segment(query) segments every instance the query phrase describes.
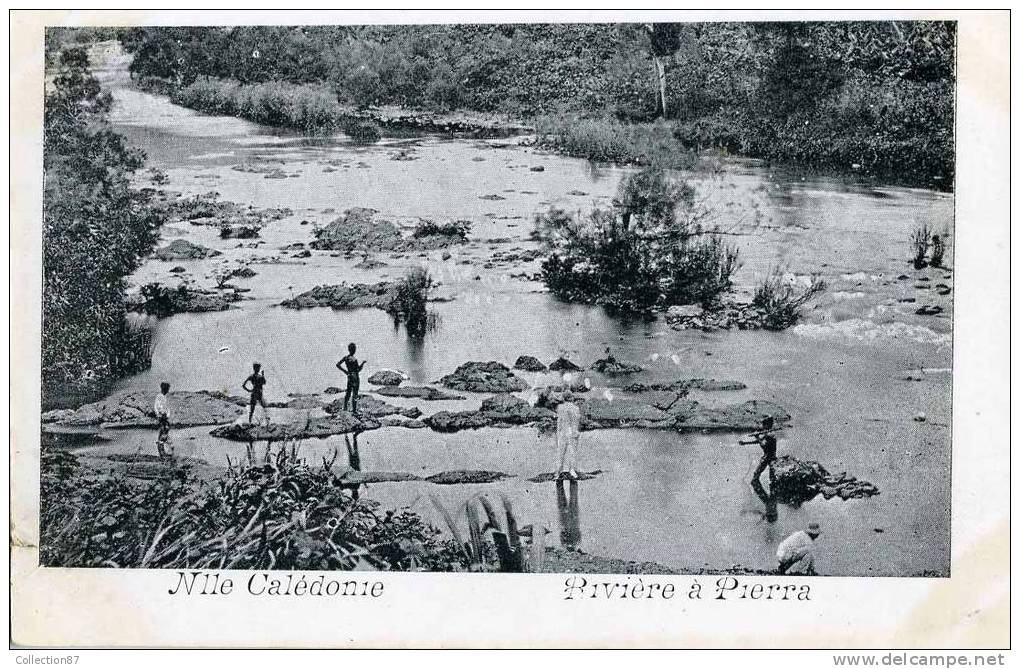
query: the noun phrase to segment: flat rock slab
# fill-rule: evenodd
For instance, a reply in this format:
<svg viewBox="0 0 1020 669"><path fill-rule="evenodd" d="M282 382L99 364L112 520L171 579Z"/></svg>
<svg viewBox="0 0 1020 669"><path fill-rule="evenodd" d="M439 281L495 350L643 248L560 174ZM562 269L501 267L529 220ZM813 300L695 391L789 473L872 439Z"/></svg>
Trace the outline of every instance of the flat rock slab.
<svg viewBox="0 0 1020 669"><path fill-rule="evenodd" d="M675 428L681 431L752 431L760 428L762 419L767 416L771 416L778 427L790 422L791 417L786 411L774 403L758 400L753 400L739 404L716 408L706 407L693 403L688 413L677 414Z"/></svg>
<svg viewBox="0 0 1020 669"><path fill-rule="evenodd" d="M407 418L395 416L387 416L379 418L380 424L385 427L402 427L410 429L419 429L427 427L427 424L421 420L417 419Z"/></svg>
<svg viewBox="0 0 1020 669"><path fill-rule="evenodd" d="M416 407L399 407L389 404L370 395L358 394L358 409L360 414L375 418L399 415L407 418L416 419L422 415L421 410ZM324 411L332 415L343 414L343 398L338 398L323 406Z"/></svg>
<svg viewBox="0 0 1020 669"><path fill-rule="evenodd" d="M447 392L431 387L397 386L388 386L374 390L377 394L389 397L416 398L428 401L462 400L467 398L465 396Z"/></svg>
<svg viewBox="0 0 1020 669"><path fill-rule="evenodd" d="M443 377L439 382L444 386L457 390L485 393L504 393L524 390L529 387L528 383L515 375L504 365L496 361L482 362L472 362L463 363L452 373Z"/></svg>
<svg viewBox="0 0 1020 669"><path fill-rule="evenodd" d="M624 387L623 390L634 393L654 391L669 391L686 392L690 390L711 391L734 391L746 389L746 384L736 381L694 378L696 379L679 379L671 382L646 384L640 383L634 383Z"/></svg>
<svg viewBox="0 0 1020 669"><path fill-rule="evenodd" d="M771 489L777 501L797 506L821 494L826 499L838 497L844 500L867 498L880 493L877 487L870 483L848 475L844 472L834 476L816 461L802 461L790 456L782 456L773 463L775 477Z"/></svg>
<svg viewBox="0 0 1020 669"><path fill-rule="evenodd" d="M569 475L563 475L553 472L542 473L528 479L529 482L536 483L543 483L561 481L581 481L593 479L600 475L603 472L600 470L596 470L589 472L578 472L576 477L569 477Z"/></svg>
<svg viewBox="0 0 1020 669"><path fill-rule="evenodd" d="M157 392L136 391L116 394L99 401L84 405L71 413L61 412L56 424L70 426L101 425L109 427L153 427L157 425L153 408ZM246 401L242 398L209 391L174 391L169 393L168 403L172 420L171 425L175 427L188 427L231 423L240 416Z"/></svg>
<svg viewBox="0 0 1020 669"><path fill-rule="evenodd" d="M445 485L461 484L484 483L489 483L512 477L513 475L500 472L481 470L455 470L441 472L423 479L434 484Z"/></svg>
<svg viewBox="0 0 1020 669"><path fill-rule="evenodd" d="M421 478L410 473L402 472L369 471L364 472L351 470L346 472L339 477L340 485L356 485L376 483L391 482L420 481Z"/></svg>
<svg viewBox="0 0 1020 669"><path fill-rule="evenodd" d="M248 424L231 424L218 427L211 431L210 435L230 440L246 442L253 441L276 441L317 437L326 437L334 435L365 431L379 428L381 424L373 418L366 416L356 417L349 413L341 412L327 418L309 418L308 420L292 423Z"/></svg>
<svg viewBox="0 0 1020 669"><path fill-rule="evenodd" d="M586 399L580 406L582 415L582 426L588 429L603 428L636 427L665 427L673 421L670 414L650 404L637 400L625 398L617 398L610 400L603 398Z"/></svg>

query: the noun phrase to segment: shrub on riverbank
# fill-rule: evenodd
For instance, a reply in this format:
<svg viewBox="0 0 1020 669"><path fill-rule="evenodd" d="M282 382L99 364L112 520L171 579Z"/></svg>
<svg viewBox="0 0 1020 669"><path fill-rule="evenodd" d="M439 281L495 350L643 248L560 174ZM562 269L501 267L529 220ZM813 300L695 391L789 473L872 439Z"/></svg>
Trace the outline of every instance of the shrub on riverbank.
<svg viewBox="0 0 1020 669"><path fill-rule="evenodd" d="M41 463L40 562L49 567L96 567L354 570L358 569L415 570L458 570L468 567L460 546L440 538L440 533L409 510L381 512L377 502L355 498L331 470L331 462L312 467L297 457L298 449L285 446L264 462L253 462L230 468L225 474L203 484L179 463L148 463L156 476L151 483L87 471L66 450L43 454Z"/></svg>
<svg viewBox="0 0 1020 669"><path fill-rule="evenodd" d="M88 392L121 375L139 371L148 361L144 337L126 325L123 280L154 247L162 215L152 206L148 194L131 189L129 176L143 166L143 154L127 146L123 137L109 130L106 118L112 101L89 71L88 58L83 48L65 50L59 58L59 70L47 88L44 111L43 266L42 376L45 390Z"/></svg>
<svg viewBox="0 0 1020 669"><path fill-rule="evenodd" d="M697 206L693 188L668 176L662 169L647 169L627 177L621 184L618 195L610 208L597 208L584 215L575 215L556 209L537 215L535 235L551 252L542 266L543 280L554 295L565 301L608 305L625 311L644 312L674 304L700 303L709 307L730 287L732 274L738 267L739 250L723 243L720 237L703 226L709 212Z"/></svg>

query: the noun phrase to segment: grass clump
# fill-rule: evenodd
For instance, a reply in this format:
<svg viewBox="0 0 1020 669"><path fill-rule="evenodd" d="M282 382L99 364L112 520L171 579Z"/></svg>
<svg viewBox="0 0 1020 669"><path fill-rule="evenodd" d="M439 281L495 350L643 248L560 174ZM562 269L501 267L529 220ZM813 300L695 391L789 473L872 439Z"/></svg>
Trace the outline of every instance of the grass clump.
<svg viewBox="0 0 1020 669"><path fill-rule="evenodd" d="M755 289L752 304L764 313L762 323L767 330L783 330L796 324L800 319L802 307L815 296L826 289L826 284L819 276L812 276L807 285L799 286L787 278L780 269L774 269Z"/></svg>
<svg viewBox="0 0 1020 669"><path fill-rule="evenodd" d="M932 233L927 223L920 223L913 228L910 235L909 242L912 258L912 263L916 269L922 269L926 264L925 260L932 238Z"/></svg>
<svg viewBox="0 0 1020 669"><path fill-rule="evenodd" d="M671 305L697 303L711 307L731 285L731 277L739 265L739 250L723 242L720 236L703 225L711 213L696 202L694 189L687 183L675 180L662 170L650 168L630 176L622 182L617 197L610 208L597 208L584 215L553 208L537 215L534 236L544 242L551 253L542 266L544 282L553 294L565 301L601 304L632 312L646 312Z"/></svg>

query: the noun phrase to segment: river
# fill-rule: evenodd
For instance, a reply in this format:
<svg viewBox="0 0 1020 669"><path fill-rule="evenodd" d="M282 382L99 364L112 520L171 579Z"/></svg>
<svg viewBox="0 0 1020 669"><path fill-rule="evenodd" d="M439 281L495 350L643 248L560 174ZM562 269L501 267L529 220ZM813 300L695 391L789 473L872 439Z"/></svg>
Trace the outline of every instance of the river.
<svg viewBox="0 0 1020 669"><path fill-rule="evenodd" d="M265 226L259 247L219 238L217 228L176 224L163 231L163 241L180 238L220 250L222 257L176 263L149 260L128 282L174 281L169 267L180 265L201 284L211 286L216 268L249 261L257 276L233 281L250 289L249 299L224 312L175 315L156 324L151 369L123 381L118 390L150 390L166 379L178 390L219 389L237 394L253 359L266 364L269 399L344 385L333 365L351 340L372 369L401 369L415 385L433 382L467 360L497 360L509 365L522 353L549 362L562 354L590 364L610 345L618 358L642 363L641 382L691 377L740 380L748 389L726 393L725 400L764 399L782 405L794 418L779 440L779 451L873 482L882 493L865 500L816 499L796 508L781 505L771 523L748 481L761 450L737 444L738 434L687 435L655 430L600 430L581 434L581 468L604 473L580 484L577 508L563 508L552 485L528 483L527 477L554 469L553 437L529 428L472 430L451 434L391 427L359 435L360 468L423 475L450 469L491 469L516 475L499 483L445 486L414 482L372 484L361 492L388 507L410 505L439 527L443 524L421 496L434 493L455 507L477 491L501 492L513 500L522 523L551 527L551 540L597 555L661 563L676 568L772 567L777 542L814 519L823 524L816 565L821 574L856 576L948 575L950 560L950 487L952 296L936 295L930 285L953 282L948 270L915 271L907 265L909 230L920 221L952 240L954 203L951 193L790 176L744 161L727 161L719 170L687 175L742 253L735 289L745 293L775 265L799 276L821 275L829 289L808 307L803 322L788 331L675 332L661 320L627 322L592 307L559 303L537 282L509 276L506 269L482 267L494 251L534 246L528 239L534 214L552 205L581 211L610 200L627 168L603 167L537 150L520 140L484 141L430 137L387 139L365 148L340 137L311 139L231 118L204 116L130 87L122 54L100 54L97 72L114 97L112 124L169 179L161 188L189 195L217 191L224 200L264 207L289 207L295 214ZM441 251L407 257L379 254L388 266L366 271L325 251L294 260L279 247L312 240L312 231L352 207L372 207L398 223L418 217L472 221L471 242L444 261ZM441 283L438 326L416 343L379 310L282 309L278 302L319 284L380 281L423 263ZM243 456L245 446L210 437L206 427L176 432L177 453L220 465ZM114 431L114 441L87 449L90 456L154 446L151 431ZM304 442L301 453L311 461L347 447L343 436ZM290 177L275 179L231 168L252 161L272 162ZM477 408L481 395L458 402L404 402L431 411ZM935 317L914 314L922 303L943 307ZM523 374L535 386L549 378ZM595 394L607 392L596 378Z"/></svg>

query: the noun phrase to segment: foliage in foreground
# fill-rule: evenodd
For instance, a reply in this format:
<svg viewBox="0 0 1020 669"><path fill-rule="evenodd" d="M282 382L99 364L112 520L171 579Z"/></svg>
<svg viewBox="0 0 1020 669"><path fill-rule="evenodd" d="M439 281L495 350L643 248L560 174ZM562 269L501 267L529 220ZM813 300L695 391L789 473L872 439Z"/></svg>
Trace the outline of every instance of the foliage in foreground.
<svg viewBox="0 0 1020 669"><path fill-rule="evenodd" d="M331 469L332 461L313 467L296 458L296 446L285 447L262 462L231 467L225 475L208 482L198 482L184 466L156 465L157 476L153 482L139 482L125 477L98 475L84 470L67 451L44 452L42 459L40 527L41 564L48 566L81 567L200 568L345 570L458 570L468 567L462 547L440 538L440 533L409 510L380 512L378 502L354 498Z"/></svg>
<svg viewBox="0 0 1020 669"><path fill-rule="evenodd" d="M140 339L126 323L123 280L153 248L161 217L151 205L147 195L129 188L130 175L143 166L143 154L128 147L123 137L109 129L106 118L112 101L89 71L85 49L77 48L65 50L59 58L60 68L46 94L44 111L43 278L42 372L45 386L87 391L122 374L138 371L148 363L147 354L136 345Z"/></svg>
<svg viewBox="0 0 1020 669"><path fill-rule="evenodd" d="M570 214L557 208L537 215L535 235L550 249L550 256L542 265L543 279L552 293L562 300L611 306L624 311L643 312L675 304L700 304L710 307L731 287L731 277L738 267L739 250L725 244L718 235L703 227L709 212L696 203L694 190L688 183L678 182L661 169L647 169L625 178L611 207L594 209L587 214Z"/></svg>

